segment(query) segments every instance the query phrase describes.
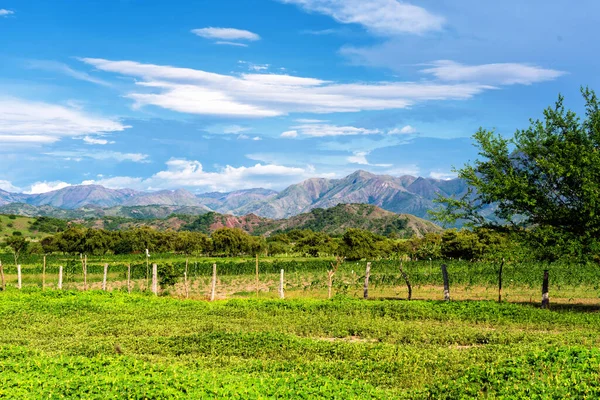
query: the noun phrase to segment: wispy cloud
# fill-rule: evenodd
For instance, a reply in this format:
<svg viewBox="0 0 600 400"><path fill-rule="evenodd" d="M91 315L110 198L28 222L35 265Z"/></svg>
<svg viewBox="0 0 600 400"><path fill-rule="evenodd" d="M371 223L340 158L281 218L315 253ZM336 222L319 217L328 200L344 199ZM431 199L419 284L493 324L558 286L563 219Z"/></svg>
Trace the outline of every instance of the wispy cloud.
<svg viewBox="0 0 600 400"><path fill-rule="evenodd" d="M252 130L252 128L238 125L231 125L223 128L223 133L228 134L238 134Z"/></svg>
<svg viewBox="0 0 600 400"><path fill-rule="evenodd" d="M102 145L113 144L116 142L103 139L99 138L95 138L87 136L85 136L82 140L86 143L92 145Z"/></svg>
<svg viewBox="0 0 600 400"><path fill-rule="evenodd" d="M295 4L309 12L314 12L330 16L338 22L346 24L359 24L373 34L381 36L393 36L403 34L421 34L431 31L440 31L446 21L443 17L433 14L421 7L395 0L278 0L284 3Z"/></svg>
<svg viewBox="0 0 600 400"><path fill-rule="evenodd" d="M212 27L208 27L204 28L194 29L191 32L198 36L208 39L215 40L214 44L244 47L249 46L243 41L257 41L261 39L259 35L251 31L232 28Z"/></svg>
<svg viewBox="0 0 600 400"><path fill-rule="evenodd" d="M397 134L413 134L417 132L417 130L413 127L409 125L407 125L401 128L395 128L389 131L388 134L394 135Z"/></svg>
<svg viewBox="0 0 600 400"><path fill-rule="evenodd" d="M404 108L420 102L435 100L451 100L468 99L492 87L473 83L402 82L338 83L314 78L275 74L260 74L224 75L193 69L140 63L132 61L113 61L101 59L85 58L81 60L98 69L136 78L137 89L124 96L134 100L138 107L152 105L184 113L231 116L270 117L283 115L293 112L332 113L337 112L355 112L367 110L380 110Z"/></svg>
<svg viewBox="0 0 600 400"><path fill-rule="evenodd" d="M293 126L292 129L299 134L314 137L343 136L368 135L383 133L377 129L369 129L351 126L341 126L325 124L303 124L305 125Z"/></svg>
<svg viewBox="0 0 600 400"><path fill-rule="evenodd" d="M379 167L390 167L393 165L391 164L372 164L367 160L366 156L370 154L370 152L368 151L355 151L352 156L347 157L347 160L349 163L363 165Z"/></svg>
<svg viewBox="0 0 600 400"><path fill-rule="evenodd" d="M110 82L94 77L89 74L85 72L76 70L63 63L58 62L54 61L40 60L32 60L27 63L27 67L33 69L43 70L63 74L79 80L85 81L96 84L109 87L113 86Z"/></svg>
<svg viewBox="0 0 600 400"><path fill-rule="evenodd" d="M226 41L216 41L215 44L219 45L223 45L241 47L248 47L248 44L236 42Z"/></svg>
<svg viewBox="0 0 600 400"><path fill-rule="evenodd" d="M40 102L35 102L14 98L0 98L0 143L16 143L29 144L52 143L66 137L76 137L85 134L90 135L111 132L122 131L130 127L114 119L110 118L94 116L82 110L58 105Z"/></svg>
<svg viewBox="0 0 600 400"><path fill-rule="evenodd" d="M302 168L271 164L256 164L252 166L235 167L228 165L214 172L205 171L200 161L173 158L166 163L166 169L155 174L147 179L132 177L115 177L103 179L85 181L86 184L100 184L107 187L116 188L123 188L127 187L142 190L181 187L220 191L260 187L271 188L280 188L307 178L317 176L328 177L332 174L318 174L313 167L309 166Z"/></svg>
<svg viewBox="0 0 600 400"><path fill-rule="evenodd" d="M0 9L0 17L6 17L14 14L14 11L13 11L6 9Z"/></svg>
<svg viewBox="0 0 600 400"><path fill-rule="evenodd" d="M457 174L452 172L433 171L430 173L430 177L435 179L442 180L448 180L453 179L457 177Z"/></svg>
<svg viewBox="0 0 600 400"><path fill-rule="evenodd" d="M474 82L491 85L512 85L516 84L529 85L534 83L553 80L565 74L565 72L556 70L543 68L533 65L518 63L501 63L477 65L466 65L448 60L439 60L432 63L432 67L421 70L422 73L434 75L438 79L445 81L460 82Z"/></svg>
<svg viewBox="0 0 600 400"><path fill-rule="evenodd" d="M0 190L2 190L14 193L19 192L22 190L20 188L13 185L10 181L4 180L0 180Z"/></svg>
<svg viewBox="0 0 600 400"><path fill-rule="evenodd" d="M296 138L298 135L298 131L296 130L290 130L288 131L284 131L280 136L284 138Z"/></svg>
<svg viewBox="0 0 600 400"><path fill-rule="evenodd" d="M63 158L69 160L80 161L85 158L100 160L114 160L118 162L126 162L145 163L149 162L149 157L147 154L135 153L124 153L113 151L94 151L92 152L80 150L74 151L55 151L44 153L47 155Z"/></svg>

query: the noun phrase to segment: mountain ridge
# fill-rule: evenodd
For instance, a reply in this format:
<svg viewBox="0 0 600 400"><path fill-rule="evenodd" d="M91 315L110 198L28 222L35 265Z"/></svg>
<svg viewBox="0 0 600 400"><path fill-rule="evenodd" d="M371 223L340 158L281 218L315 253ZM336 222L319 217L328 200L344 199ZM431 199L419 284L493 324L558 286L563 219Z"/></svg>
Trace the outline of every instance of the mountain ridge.
<svg viewBox="0 0 600 400"><path fill-rule="evenodd" d="M221 193L217 192L194 194L184 189L164 190L153 192L142 192L130 189L111 189L98 185L79 185L39 194L12 193L0 190L0 206L14 205L8 208L18 214L20 208L13 203L23 203L23 212L31 214L36 212L30 206L45 207L48 214L53 211L47 207L53 207L64 210L78 210L97 207L103 209L118 207L161 206L173 207L174 212L178 207L197 207L194 213L208 212L212 211L224 214L243 215L254 214L261 217L276 219L288 218L318 208L326 209L341 204L371 204L392 212L410 214L423 218L428 218L428 210L435 208L434 199L439 195L449 196L454 195L459 196L465 193L467 189L466 183L460 179L444 180L406 175L397 177L389 175L377 175L361 169L345 177L336 179L318 178L311 178L290 186L279 192L268 189L256 188Z"/></svg>

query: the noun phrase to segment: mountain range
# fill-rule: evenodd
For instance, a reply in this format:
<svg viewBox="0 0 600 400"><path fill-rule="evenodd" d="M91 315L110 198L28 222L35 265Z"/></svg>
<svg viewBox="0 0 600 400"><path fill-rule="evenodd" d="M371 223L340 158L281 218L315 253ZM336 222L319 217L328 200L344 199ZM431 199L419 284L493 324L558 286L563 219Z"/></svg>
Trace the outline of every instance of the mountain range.
<svg viewBox="0 0 600 400"><path fill-rule="evenodd" d="M316 208L328 209L342 203L357 203L374 205L395 213L410 214L427 219L427 211L435 207L433 200L439 195L463 195L467 189L466 183L459 179L445 180L408 176L377 175L360 170L340 179L313 178L290 186L280 192L267 189L256 189L242 190L225 193L205 193L196 195L184 189L143 192L127 189L110 189L97 185L70 186L59 190L40 194L11 193L0 190L0 212L33 216L45 215L58 217L75 218L110 216L134 217L138 213L143 218L160 218L156 213L166 216L173 213L198 215L212 211L239 216L250 214L271 219L282 219L305 213Z"/></svg>

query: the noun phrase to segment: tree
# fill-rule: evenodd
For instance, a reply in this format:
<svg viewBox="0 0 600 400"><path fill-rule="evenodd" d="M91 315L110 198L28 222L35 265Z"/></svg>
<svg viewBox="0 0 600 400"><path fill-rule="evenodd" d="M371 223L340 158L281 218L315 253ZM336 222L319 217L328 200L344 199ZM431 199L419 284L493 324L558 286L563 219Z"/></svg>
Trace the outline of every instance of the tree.
<svg viewBox="0 0 600 400"><path fill-rule="evenodd" d="M493 131L481 129L473 136L481 158L459 170L457 175L469 184L470 188L462 198L440 198L439 202L446 207L433 213L435 219L445 223L452 223L462 220L473 226L486 226L494 228L509 226L536 249L541 258L554 259L565 250L576 256L583 256L587 253L597 252L600 247L597 239L600 233L600 104L594 91L582 87L582 94L585 100L585 117L583 121L572 111L565 109L563 96L559 96L555 106L545 109L543 120L532 120L529 128L516 131L512 138L505 138ZM495 206L496 222L486 219L485 211Z"/></svg>
<svg viewBox="0 0 600 400"><path fill-rule="evenodd" d="M377 256L378 254L377 242L384 239L378 237L369 231L355 228L351 228L346 231L342 238L342 242L338 251L339 254L349 260L359 260L363 258L372 258Z"/></svg>
<svg viewBox="0 0 600 400"><path fill-rule="evenodd" d="M23 236L14 235L9 237L5 241L5 246L10 247L12 251L14 256L15 266L18 265L18 259L21 254L27 250L29 243Z"/></svg>

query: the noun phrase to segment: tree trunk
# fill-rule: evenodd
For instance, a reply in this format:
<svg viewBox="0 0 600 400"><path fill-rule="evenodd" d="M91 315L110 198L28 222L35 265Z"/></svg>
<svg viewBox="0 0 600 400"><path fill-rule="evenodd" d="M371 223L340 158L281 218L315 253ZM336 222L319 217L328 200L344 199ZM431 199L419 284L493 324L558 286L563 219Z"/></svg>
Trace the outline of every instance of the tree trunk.
<svg viewBox="0 0 600 400"><path fill-rule="evenodd" d="M401 261L400 265L399 270L400 268L400 272L403 278L404 279L408 289L408 300L410 301L412 298L412 289L410 281L408 276L405 272L403 268L403 264Z"/></svg>
<svg viewBox="0 0 600 400"><path fill-rule="evenodd" d="M549 296L549 272L548 270L544 270L543 280L542 293L542 302L541 306L543 309L547 309L550 307Z"/></svg>
<svg viewBox="0 0 600 400"><path fill-rule="evenodd" d="M447 268L446 264L442 264L441 267L444 285L444 300L446 301L450 301L450 295L449 280L448 275Z"/></svg>

